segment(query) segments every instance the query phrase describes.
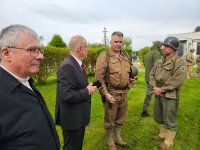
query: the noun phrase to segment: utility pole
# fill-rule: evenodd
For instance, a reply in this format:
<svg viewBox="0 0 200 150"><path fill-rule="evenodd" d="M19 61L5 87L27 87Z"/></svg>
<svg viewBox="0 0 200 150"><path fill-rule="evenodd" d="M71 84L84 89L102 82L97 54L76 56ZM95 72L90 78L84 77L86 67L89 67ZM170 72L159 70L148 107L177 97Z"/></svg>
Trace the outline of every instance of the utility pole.
<svg viewBox="0 0 200 150"><path fill-rule="evenodd" d="M105 29L107 28L105 26L103 31L104 35L104 41L105 47L107 43L106 38L106 32L109 32Z"/></svg>

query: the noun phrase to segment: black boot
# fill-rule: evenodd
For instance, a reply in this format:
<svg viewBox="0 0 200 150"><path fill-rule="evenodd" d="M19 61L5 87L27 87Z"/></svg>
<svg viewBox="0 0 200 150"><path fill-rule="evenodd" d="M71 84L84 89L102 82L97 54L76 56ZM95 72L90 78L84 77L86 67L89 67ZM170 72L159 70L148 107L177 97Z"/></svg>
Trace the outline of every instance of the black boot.
<svg viewBox="0 0 200 150"><path fill-rule="evenodd" d="M150 117L151 116L147 111L143 111L141 114L141 117Z"/></svg>

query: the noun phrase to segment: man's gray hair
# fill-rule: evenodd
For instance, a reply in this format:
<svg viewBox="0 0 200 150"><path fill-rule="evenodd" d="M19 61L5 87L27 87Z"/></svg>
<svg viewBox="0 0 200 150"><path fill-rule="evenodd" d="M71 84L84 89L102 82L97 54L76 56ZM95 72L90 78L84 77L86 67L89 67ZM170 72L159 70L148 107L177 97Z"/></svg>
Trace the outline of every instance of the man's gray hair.
<svg viewBox="0 0 200 150"><path fill-rule="evenodd" d="M36 32L28 27L27 27L23 25L10 25L10 26L3 28L1 32L0 33L0 50L3 47L14 47L18 45L21 41L18 40L19 36L23 34L27 34L33 37L37 40L38 40L38 36Z"/></svg>
<svg viewBox="0 0 200 150"><path fill-rule="evenodd" d="M123 37L123 33L119 31L114 31L116 32L113 32L111 36L116 35L122 37Z"/></svg>

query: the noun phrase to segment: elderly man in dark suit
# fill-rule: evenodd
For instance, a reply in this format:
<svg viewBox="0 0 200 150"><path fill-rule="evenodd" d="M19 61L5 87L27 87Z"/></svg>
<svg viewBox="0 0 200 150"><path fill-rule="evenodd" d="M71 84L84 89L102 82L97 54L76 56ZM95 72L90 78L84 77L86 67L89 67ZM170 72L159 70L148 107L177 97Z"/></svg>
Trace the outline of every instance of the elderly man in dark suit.
<svg viewBox="0 0 200 150"><path fill-rule="evenodd" d="M38 72L40 64L43 59L43 53L41 49L38 41L37 34L31 29L25 26L19 25L12 25L3 29L0 34L0 40L1 58L2 56L0 71L0 150L60 150L59 140L56 131L54 123L42 96L33 84L33 81L30 76Z"/></svg>
<svg viewBox="0 0 200 150"><path fill-rule="evenodd" d="M86 125L89 123L90 117L91 98L91 94L95 92L97 88L96 86L92 86L92 83L88 83L84 68L82 63L83 59L87 57L88 49L87 43L84 37L78 35L71 38L69 45L70 54L61 64L58 73L57 85L56 108L56 124L61 126L63 131L64 143L63 150L81 150L83 142L85 130Z"/></svg>

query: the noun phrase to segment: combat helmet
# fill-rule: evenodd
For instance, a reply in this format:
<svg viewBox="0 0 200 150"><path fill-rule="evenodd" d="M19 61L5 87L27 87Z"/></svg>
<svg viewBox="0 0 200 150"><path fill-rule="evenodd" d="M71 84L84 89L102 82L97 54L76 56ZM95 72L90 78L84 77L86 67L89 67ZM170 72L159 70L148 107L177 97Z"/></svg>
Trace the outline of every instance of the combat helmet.
<svg viewBox="0 0 200 150"><path fill-rule="evenodd" d="M159 41L155 41L154 43L153 41L153 47L152 45L151 49L156 49L160 50L160 49L162 45L163 44Z"/></svg>
<svg viewBox="0 0 200 150"><path fill-rule="evenodd" d="M130 78L133 78L138 75L138 70L136 66L132 65L131 66Z"/></svg>
<svg viewBox="0 0 200 150"><path fill-rule="evenodd" d="M194 52L195 50L196 49L192 48L191 47L190 52Z"/></svg>
<svg viewBox="0 0 200 150"><path fill-rule="evenodd" d="M179 46L179 42L178 38L177 38L173 36L171 36L167 37L164 41L163 43L162 41L162 45L166 45L171 47L175 50L177 50Z"/></svg>

